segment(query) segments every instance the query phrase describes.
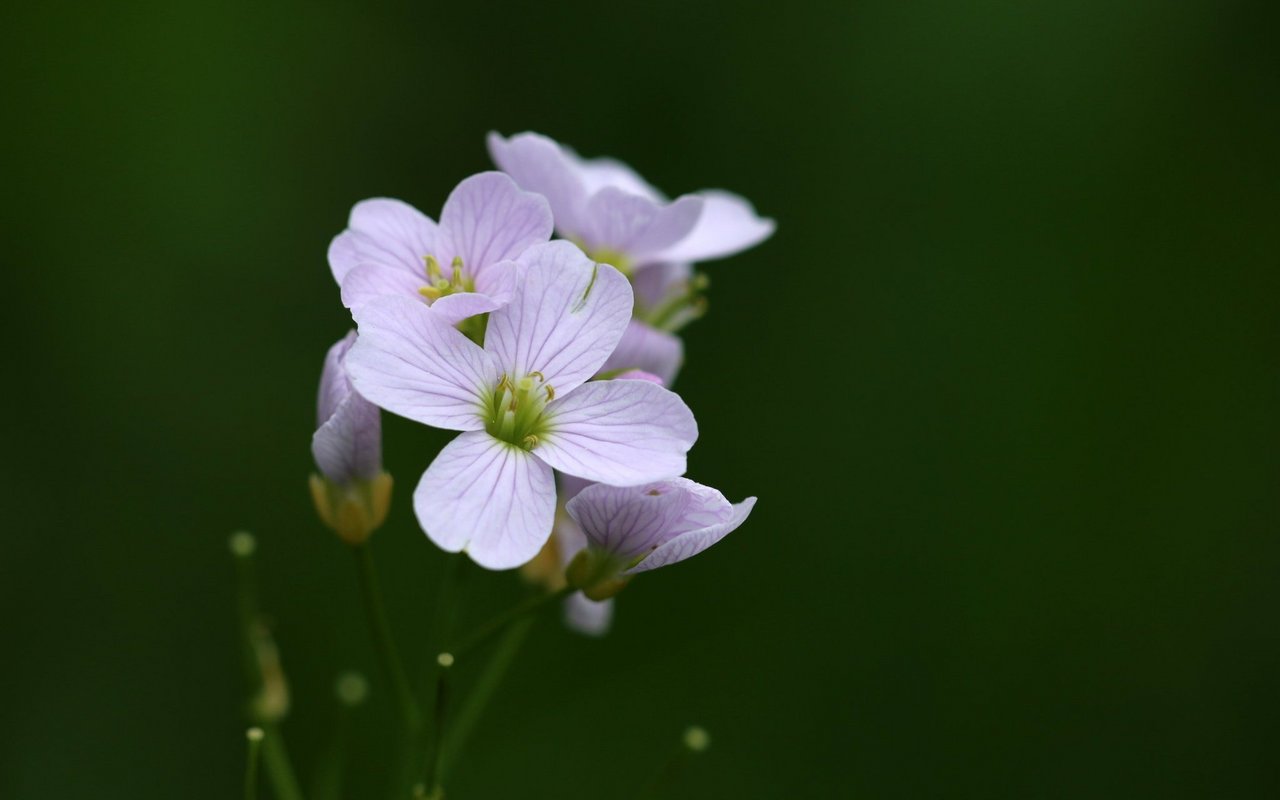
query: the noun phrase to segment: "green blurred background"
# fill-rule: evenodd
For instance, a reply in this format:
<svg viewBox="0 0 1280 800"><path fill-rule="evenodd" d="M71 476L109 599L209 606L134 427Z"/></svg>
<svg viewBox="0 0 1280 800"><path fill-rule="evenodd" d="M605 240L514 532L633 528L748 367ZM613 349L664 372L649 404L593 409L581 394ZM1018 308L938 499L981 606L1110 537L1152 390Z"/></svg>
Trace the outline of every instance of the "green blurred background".
<svg viewBox="0 0 1280 800"><path fill-rule="evenodd" d="M1280 696L1277 404L1280 79L1272 9L1242 2L700 3L609 4L24 4L1 11L3 265L8 282L4 415L0 797L223 798L239 796L244 745L228 532L244 526L258 534L265 596L295 695L286 732L300 764L315 762L333 714L331 681L345 667L376 674L348 553L315 521L306 489L315 386L324 350L348 328L324 256L355 200L396 195L434 215L456 181L488 166L483 134L538 129L593 155L619 156L669 193L719 186L743 193L780 224L774 239L743 256L710 265L712 314L687 330L688 365L677 387L701 418L690 474L732 496L761 496L751 523L702 558L639 580L621 596L612 635L582 640L543 618L448 788L450 798L622 796L655 773L687 723L704 724L714 742L669 797L1277 797ZM417 671L427 663L425 636L443 559L415 527L408 494L445 435L388 418L386 458L400 485L390 524L374 538L395 627ZM393 709L380 681L357 721L352 798L378 797ZM522 596L515 576L471 574L465 615L474 621Z"/></svg>

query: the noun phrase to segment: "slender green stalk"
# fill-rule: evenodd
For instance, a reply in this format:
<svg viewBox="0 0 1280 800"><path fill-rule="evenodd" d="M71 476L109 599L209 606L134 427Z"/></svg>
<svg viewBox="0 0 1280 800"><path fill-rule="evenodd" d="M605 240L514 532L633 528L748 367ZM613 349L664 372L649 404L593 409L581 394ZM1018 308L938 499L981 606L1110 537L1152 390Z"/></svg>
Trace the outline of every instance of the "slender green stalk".
<svg viewBox="0 0 1280 800"><path fill-rule="evenodd" d="M374 562L368 543L353 546L357 562L362 597L383 671L393 687L402 724L411 737L415 736L421 726L420 712L393 638L384 605Z"/></svg>
<svg viewBox="0 0 1280 800"><path fill-rule="evenodd" d="M450 650L456 659L468 654L502 631L510 624L532 614L548 604L566 597L576 590L567 586L559 590L529 597L481 626L459 644Z"/></svg>
<svg viewBox="0 0 1280 800"><path fill-rule="evenodd" d="M268 715L264 691L266 677L263 668L263 651L270 651L274 657L273 645L261 622L257 604L253 559L257 541L248 532L237 532L231 536L230 549L235 558L237 571L237 601L242 647L242 664L249 693L248 715L262 730L261 759L277 800L302 800L302 795L277 722L284 708L274 708ZM282 676L276 674L277 681L282 681Z"/></svg>
<svg viewBox="0 0 1280 800"><path fill-rule="evenodd" d="M330 737L322 756L315 762L310 793L312 800L340 800L342 793L348 758L347 747L350 736L354 712L364 702L368 692L368 685L363 675L350 670L339 676L335 683L335 695L336 703ZM397 798L402 798L404 794L398 794Z"/></svg>
<svg viewBox="0 0 1280 800"><path fill-rule="evenodd" d="M440 758L439 780L444 781L481 717L489 701L497 689L535 622L535 617L527 616L510 624L499 641L492 656L453 718L448 739L442 743Z"/></svg>
<svg viewBox="0 0 1280 800"><path fill-rule="evenodd" d="M710 744L710 737L704 729L698 726L690 726L684 733L680 745L665 762L659 772L652 777L647 783L642 785L637 800L655 799L669 796L671 789L687 769L693 757L705 751Z"/></svg>
<svg viewBox="0 0 1280 800"><path fill-rule="evenodd" d="M272 723L264 725L263 752L263 760L276 800L302 800L303 796L278 725Z"/></svg>
<svg viewBox="0 0 1280 800"><path fill-rule="evenodd" d="M426 770L423 784L430 798L443 798L440 775L441 759L447 734L446 723L447 719L449 687L449 673L455 658L448 652L442 652L436 657L438 668L435 693L433 735L430 740L427 752Z"/></svg>
<svg viewBox="0 0 1280 800"><path fill-rule="evenodd" d="M246 731L247 748L244 800L256 800L258 783L258 765L262 739L264 734L261 728L253 727Z"/></svg>

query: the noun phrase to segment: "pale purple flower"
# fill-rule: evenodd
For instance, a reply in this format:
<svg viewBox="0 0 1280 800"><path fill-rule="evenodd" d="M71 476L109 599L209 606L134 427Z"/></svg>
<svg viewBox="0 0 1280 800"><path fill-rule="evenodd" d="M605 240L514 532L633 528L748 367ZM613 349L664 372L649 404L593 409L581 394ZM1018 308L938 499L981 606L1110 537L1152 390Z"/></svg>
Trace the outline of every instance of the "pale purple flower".
<svg viewBox="0 0 1280 800"><path fill-rule="evenodd" d="M357 338L354 330L328 350L322 373L317 401L317 428L312 439L312 454L322 475L313 475L309 484L319 518L349 544L361 544L384 521L389 507L392 484L391 476L382 471L380 410L353 389L346 367L346 361Z"/></svg>
<svg viewBox="0 0 1280 800"><path fill-rule="evenodd" d="M531 246L548 241L552 232L552 215L544 197L520 189L510 177L498 172L483 172L463 180L447 198L438 224L403 201L383 198L364 200L352 208L348 228L332 241L328 255L333 274L340 286L344 305L353 310L373 299L388 295L406 296L427 304L453 322L496 309L509 300L514 284L513 260Z"/></svg>
<svg viewBox="0 0 1280 800"><path fill-rule="evenodd" d="M330 348L325 358L317 399L317 428L312 440L312 452L317 466L324 477L338 485L349 485L360 480L371 480L382 471L380 409L354 391L346 370L345 361L358 335L352 331Z"/></svg>
<svg viewBox="0 0 1280 800"><path fill-rule="evenodd" d="M632 292L626 277L608 265L594 263L569 242L558 241L529 248L516 262L519 275L510 303L490 313L482 348L419 303L401 295L372 300L355 311L361 335L347 362L356 387L364 396L385 409L426 424L464 432L444 448L425 473L415 493L415 509L426 534L445 551L466 550L477 563L494 570L515 567L533 558L551 534L556 497L552 470L618 485L636 485L681 474L698 429L691 412L678 396L653 383L638 380L586 381L596 374L618 342L631 316Z"/></svg>
<svg viewBox="0 0 1280 800"><path fill-rule="evenodd" d="M718 491L682 477L643 485L623 487L595 484L582 490L565 505L568 513L579 525L588 542L587 550L569 570L569 582L595 599L606 598L621 589L630 576L684 560L712 546L741 525L750 513L756 501L754 496L733 505Z"/></svg>
<svg viewBox="0 0 1280 800"><path fill-rule="evenodd" d="M592 257L627 271L662 262L687 262L721 258L756 245L772 235L774 222L758 216L748 200L719 189L687 194L671 202L626 165L611 159L583 159L570 149L542 135L528 132L506 138L490 132L487 145L494 162L523 188L547 197L560 235L580 243Z"/></svg>

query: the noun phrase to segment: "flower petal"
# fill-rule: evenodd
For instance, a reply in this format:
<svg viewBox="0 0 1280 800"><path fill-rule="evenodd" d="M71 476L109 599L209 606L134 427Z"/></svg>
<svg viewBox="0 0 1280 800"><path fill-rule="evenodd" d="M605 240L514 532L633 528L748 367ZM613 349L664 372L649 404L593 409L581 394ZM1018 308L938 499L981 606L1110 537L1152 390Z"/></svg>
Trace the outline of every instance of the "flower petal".
<svg viewBox="0 0 1280 800"><path fill-rule="evenodd" d="M668 202L664 195L623 162L608 157L589 159L583 159L564 146L569 160L573 164L589 195L607 187L614 187L635 195L647 198L657 203Z"/></svg>
<svg viewBox="0 0 1280 800"><path fill-rule="evenodd" d="M697 194L703 201L702 213L692 231L660 254L661 259L679 261L700 261L725 257L757 245L771 236L775 229L775 221L757 215L751 204L740 196L720 190L709 190Z"/></svg>
<svg viewBox="0 0 1280 800"><path fill-rule="evenodd" d="M592 547L609 552L625 562L651 551L670 538L669 532L676 529L689 503L688 493L666 481L635 486L621 487L599 483L589 486L566 504L567 513L577 523ZM726 510L729 504L721 498Z"/></svg>
<svg viewBox="0 0 1280 800"><path fill-rule="evenodd" d="M562 396L595 374L613 351L629 322L632 306L632 294L628 280L612 266L594 263L568 241L556 241L533 247L520 258L521 278L510 303L490 315L484 347L514 379L537 371Z"/></svg>
<svg viewBox="0 0 1280 800"><path fill-rule="evenodd" d="M463 320L476 315L491 312L501 307L503 303L485 294L477 292L460 292L437 299L430 307L432 312L445 320L451 325L455 325Z"/></svg>
<svg viewBox="0 0 1280 800"><path fill-rule="evenodd" d="M660 262L636 269L631 276L637 308L654 309L674 293L687 291L687 285L693 274L692 264L686 262Z"/></svg>
<svg viewBox="0 0 1280 800"><path fill-rule="evenodd" d="M636 566L626 572L633 574L648 571L682 561L707 549L738 528L748 517L756 502L756 497L750 497L745 500L732 506L732 515L728 520L710 526L689 531L671 539L659 547Z"/></svg>
<svg viewBox="0 0 1280 800"><path fill-rule="evenodd" d="M658 375L640 370L632 369L615 376L614 380L637 380L646 381L661 386L665 386L665 381Z"/></svg>
<svg viewBox="0 0 1280 800"><path fill-rule="evenodd" d="M336 280L341 284L347 273L361 264L371 263L403 269L413 274L421 274L424 257L436 250L437 226L432 220L410 205L399 200L384 198L374 198L358 202L351 211L347 230L337 236L330 245L329 254L330 266Z"/></svg>
<svg viewBox="0 0 1280 800"><path fill-rule="evenodd" d="M419 288L428 283L423 275L416 276L404 269L373 263L363 263L350 270L341 283L341 299L346 308L355 309L376 298L392 295L415 297Z"/></svg>
<svg viewBox="0 0 1280 800"><path fill-rule="evenodd" d="M353 330L328 351L322 375L318 398L318 427L312 439L312 453L318 467L324 476L335 483L344 485L356 480L372 478L381 471L381 429L379 409L354 391L346 373L344 360L357 335Z"/></svg>
<svg viewBox="0 0 1280 800"><path fill-rule="evenodd" d="M507 304L513 295L518 281L519 269L515 261L503 261L489 266L476 278L475 290L479 292L490 296L503 305Z"/></svg>
<svg viewBox="0 0 1280 800"><path fill-rule="evenodd" d="M547 405L546 418L551 429L536 448L537 455L556 469L573 476L624 486L673 477L685 471L687 451L697 439L697 426L692 413L679 396L657 385L643 381L592 381Z"/></svg>
<svg viewBox="0 0 1280 800"><path fill-rule="evenodd" d="M555 490L552 470L529 452L499 441L481 430L461 434L442 450L422 477L414 495L414 507L419 522L430 539L447 552L465 550L478 565L493 570L514 568L533 559L551 535L555 506Z"/></svg>
<svg viewBox="0 0 1280 800"><path fill-rule="evenodd" d="M360 335L345 363L357 392L386 410L435 427L464 431L479 430L485 425L481 416L485 394L496 384L501 372L490 356L451 326L447 320L420 302L404 297L381 297L356 309Z"/></svg>
<svg viewBox="0 0 1280 800"><path fill-rule="evenodd" d="M678 336L655 328L638 320L632 320L602 368L602 373L617 370L639 370L657 375L667 387L674 382L683 362L683 343Z"/></svg>
<svg viewBox="0 0 1280 800"><path fill-rule="evenodd" d="M464 268L472 278L478 278L491 265L501 261L514 259L530 246L548 241L553 231L552 213L547 201L540 195L521 190L512 178L500 172L490 171L468 177L455 188L446 201L441 215L438 258L446 269L456 255L462 259Z"/></svg>
<svg viewBox="0 0 1280 800"><path fill-rule="evenodd" d="M351 330L327 351L322 371L317 398L317 426L321 425L331 417L339 405L353 391L344 364L346 356L357 339L356 330Z"/></svg>
<svg viewBox="0 0 1280 800"><path fill-rule="evenodd" d="M587 192L571 160L557 143L547 137L529 132L518 134L506 139L492 131L487 138L488 149L496 165L513 178L520 187L545 197L553 214L556 229L566 236L580 236L581 218L586 204Z"/></svg>
<svg viewBox="0 0 1280 800"><path fill-rule="evenodd" d="M684 239L694 227L701 212L702 199L686 194L670 204L660 204L648 198L630 193L615 187L607 187L592 195L586 206L585 223L581 236L589 249L616 251L624 254L638 266L656 260L652 256Z"/></svg>

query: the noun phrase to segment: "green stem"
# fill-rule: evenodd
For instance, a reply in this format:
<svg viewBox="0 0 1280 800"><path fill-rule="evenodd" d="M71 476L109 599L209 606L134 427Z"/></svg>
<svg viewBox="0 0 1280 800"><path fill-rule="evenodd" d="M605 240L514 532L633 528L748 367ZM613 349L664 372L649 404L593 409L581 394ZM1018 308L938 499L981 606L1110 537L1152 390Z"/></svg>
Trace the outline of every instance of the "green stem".
<svg viewBox="0 0 1280 800"><path fill-rule="evenodd" d="M264 677L259 657L260 647L258 630L260 623L254 580L253 558L256 548L255 540L249 533L239 532L232 536L231 545L237 568L237 603L240 620L243 666L250 693L249 714L263 729L262 756L268 779L271 783L277 800L302 800L302 795L278 726L274 720L259 719L262 715L260 704L264 686Z"/></svg>
<svg viewBox="0 0 1280 800"><path fill-rule="evenodd" d="M430 798L439 798L443 796L440 777L441 757L446 736L446 720L449 685L448 677L453 661L453 656L447 652L440 654L437 658L438 667L434 703L434 714L433 735L428 746L426 768L423 784Z"/></svg>
<svg viewBox="0 0 1280 800"><path fill-rule="evenodd" d="M455 658L460 658L480 646L514 622L537 611L547 604L564 598L573 593L575 588L566 586L557 591L529 597L476 629L471 635L450 651Z"/></svg>
<svg viewBox="0 0 1280 800"><path fill-rule="evenodd" d="M489 662L477 679L473 688L454 716L448 740L441 745L439 777L443 781L477 724L491 698L502 681L506 672L532 628L536 618L529 616L512 623L505 632Z"/></svg>
<svg viewBox="0 0 1280 800"><path fill-rule="evenodd" d="M272 785L273 791L277 800L302 800L302 794L278 725L270 723L264 725L263 756L268 778Z"/></svg>
<svg viewBox="0 0 1280 800"><path fill-rule="evenodd" d="M347 744L350 737L350 730L354 707L361 702L362 698L344 696L339 687L339 697L329 741L322 757L315 763L311 789L312 800L337 800L341 797L343 784L347 763Z"/></svg>
<svg viewBox="0 0 1280 800"><path fill-rule="evenodd" d="M246 800L256 800L258 781L258 765L263 733L261 728L254 727L247 730L247 753L244 796Z"/></svg>
<svg viewBox="0 0 1280 800"><path fill-rule="evenodd" d="M402 723L411 737L417 733L421 724L420 713L392 635L380 589L375 563L368 545L364 543L353 547L358 565L361 592L369 624L372 631L383 671L392 685Z"/></svg>
<svg viewBox="0 0 1280 800"><path fill-rule="evenodd" d="M654 799L668 797L672 788L689 766L694 756L706 750L710 740L705 730L696 726L692 726L685 731L680 747L673 752L661 769L651 780L641 786L638 800Z"/></svg>

